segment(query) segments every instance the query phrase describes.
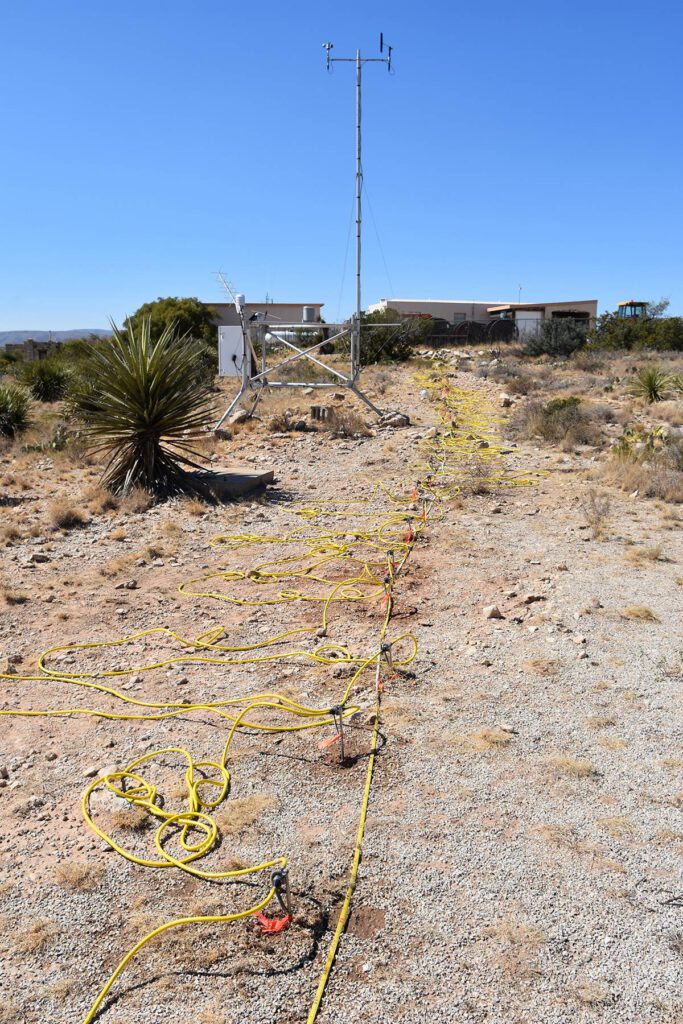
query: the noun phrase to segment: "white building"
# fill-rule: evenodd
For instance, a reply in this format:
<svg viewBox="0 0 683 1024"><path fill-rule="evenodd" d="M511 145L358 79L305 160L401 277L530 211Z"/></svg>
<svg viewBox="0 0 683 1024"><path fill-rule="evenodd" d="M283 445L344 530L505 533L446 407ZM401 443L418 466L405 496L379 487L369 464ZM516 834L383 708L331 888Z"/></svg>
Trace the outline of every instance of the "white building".
<svg viewBox="0 0 683 1024"><path fill-rule="evenodd" d="M588 320L597 318L598 299L528 303L509 303L472 300L447 300L384 298L368 307L368 312L392 309L402 316L431 317L441 319L451 324L468 321L487 323L495 319L511 319L515 321L520 335L534 333L542 319L559 318L570 318Z"/></svg>

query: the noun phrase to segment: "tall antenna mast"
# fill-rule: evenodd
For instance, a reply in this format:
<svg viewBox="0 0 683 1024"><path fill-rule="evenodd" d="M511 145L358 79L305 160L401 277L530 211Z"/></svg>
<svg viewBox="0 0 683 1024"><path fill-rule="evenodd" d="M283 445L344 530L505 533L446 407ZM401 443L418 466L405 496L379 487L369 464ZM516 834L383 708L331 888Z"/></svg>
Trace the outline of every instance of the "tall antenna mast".
<svg viewBox="0 0 683 1024"><path fill-rule="evenodd" d="M361 289L361 263L362 247L361 243L362 227L362 186L363 182L362 159L362 68L365 63L385 63L389 73L392 69L392 47L386 45L387 55L376 58L362 58L360 49L357 49L355 57L331 57L333 43L327 42L322 45L326 51L326 66L329 73L332 69L331 65L336 62L355 63L356 69L356 240L356 292L355 329L352 335L352 365L360 369L360 331L362 304ZM380 33L380 54L384 53L385 48L383 33Z"/></svg>

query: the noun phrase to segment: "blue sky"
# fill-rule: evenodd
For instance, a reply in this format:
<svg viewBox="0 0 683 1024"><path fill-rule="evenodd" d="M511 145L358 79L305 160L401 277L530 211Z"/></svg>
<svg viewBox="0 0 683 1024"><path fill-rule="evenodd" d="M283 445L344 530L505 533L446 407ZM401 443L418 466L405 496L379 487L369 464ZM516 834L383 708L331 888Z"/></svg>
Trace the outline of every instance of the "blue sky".
<svg viewBox="0 0 683 1024"><path fill-rule="evenodd" d="M369 65L364 79L365 181L375 223L366 203L364 305L385 296L517 300L557 300L597 297L603 310L623 299L671 297L671 311L683 313L683 245L681 89L678 67L683 10L677 3L589 0L472 4L393 2L227 4L224 0L119 0L112 4L82 0L5 0L0 4L2 156L0 170L0 330L100 327L160 295L196 295L207 301L223 298L212 272L220 268L251 300L324 301L327 320L353 310L353 238L344 270L354 186L354 79L350 65L325 74L323 41L333 40L336 54L376 54L379 29L395 48L395 75Z"/></svg>

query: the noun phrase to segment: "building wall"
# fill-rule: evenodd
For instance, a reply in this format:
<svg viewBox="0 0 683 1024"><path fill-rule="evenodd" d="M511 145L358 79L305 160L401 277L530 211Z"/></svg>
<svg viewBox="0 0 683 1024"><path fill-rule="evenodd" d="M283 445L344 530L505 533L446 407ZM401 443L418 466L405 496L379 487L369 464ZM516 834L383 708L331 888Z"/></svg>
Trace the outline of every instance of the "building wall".
<svg viewBox="0 0 683 1024"><path fill-rule="evenodd" d="M394 309L403 316L428 314L434 317L440 317L451 323L455 323L460 320L472 320L487 321L499 315L495 310L497 306L513 312L516 319L535 319L534 313L530 312L527 318L524 311L541 310L544 317L551 317L553 312L572 311L587 313L592 318L597 317L598 300L580 300L567 302L515 303L487 302L458 300L382 299L377 303L369 306L367 312L380 311L389 308Z"/></svg>
<svg viewBox="0 0 683 1024"><path fill-rule="evenodd" d="M6 353L15 355L21 357L27 363L44 359L59 352L62 347L61 342L37 342L32 339L28 339L23 342L14 344L7 344L4 350Z"/></svg>
<svg viewBox="0 0 683 1024"><path fill-rule="evenodd" d="M501 305L503 303L453 300L391 299L382 299L377 303L368 306L368 312L382 311L388 308L394 309L403 316L428 314L446 320L451 323L461 320L489 320L488 307L495 305Z"/></svg>
<svg viewBox="0 0 683 1024"><path fill-rule="evenodd" d="M303 306L312 306L316 312L316 316L321 316L321 311L324 303L256 303L244 302L244 308L247 320L254 312L267 313L267 322L275 325L280 322L289 323L302 322ZM223 326L238 325L239 319L233 303L207 303L217 312L216 326Z"/></svg>

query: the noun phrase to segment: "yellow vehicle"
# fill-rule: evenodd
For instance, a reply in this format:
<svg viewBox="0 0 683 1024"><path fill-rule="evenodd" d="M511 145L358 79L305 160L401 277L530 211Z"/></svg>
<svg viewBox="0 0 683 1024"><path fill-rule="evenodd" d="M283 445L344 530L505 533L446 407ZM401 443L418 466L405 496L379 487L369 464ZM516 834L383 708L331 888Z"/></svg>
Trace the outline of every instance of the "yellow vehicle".
<svg viewBox="0 0 683 1024"><path fill-rule="evenodd" d="M647 302L631 300L618 303L618 317L622 319L643 318L647 317L647 310L648 306Z"/></svg>

